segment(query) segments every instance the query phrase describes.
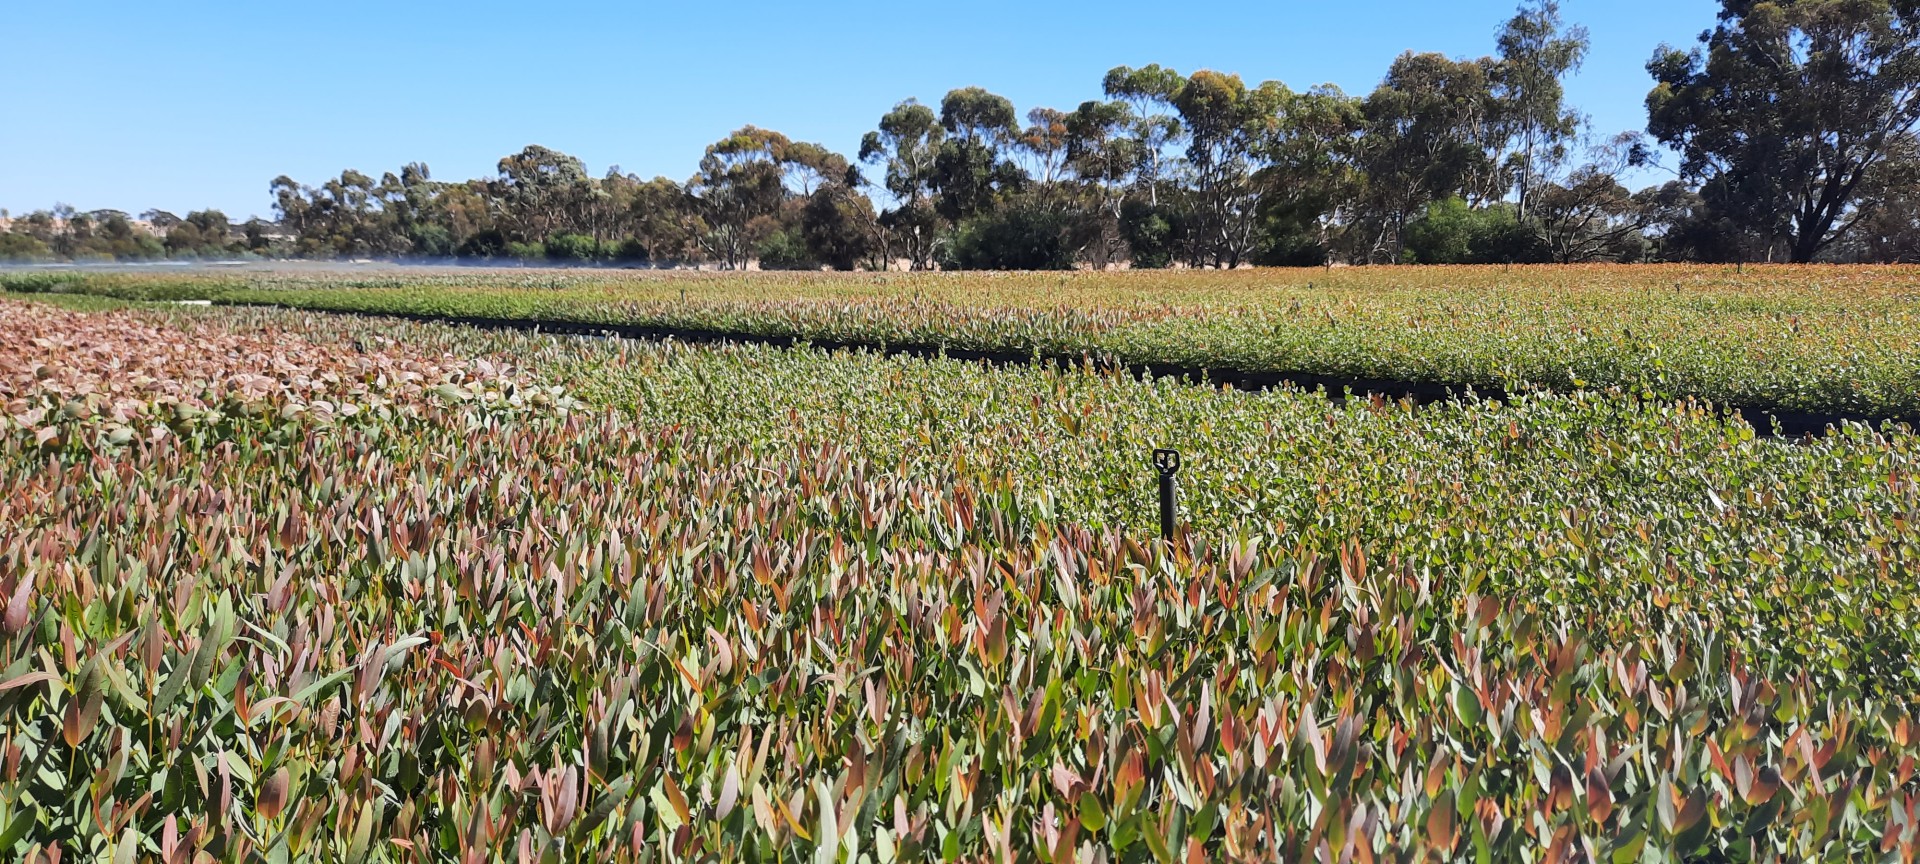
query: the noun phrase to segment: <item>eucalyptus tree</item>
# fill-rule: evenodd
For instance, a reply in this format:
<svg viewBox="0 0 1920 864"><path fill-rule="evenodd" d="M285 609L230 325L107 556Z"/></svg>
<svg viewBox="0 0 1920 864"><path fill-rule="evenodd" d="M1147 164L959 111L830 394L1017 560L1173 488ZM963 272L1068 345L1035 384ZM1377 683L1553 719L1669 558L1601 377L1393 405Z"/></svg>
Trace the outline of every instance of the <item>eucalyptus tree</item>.
<svg viewBox="0 0 1920 864"><path fill-rule="evenodd" d="M857 169L842 155L816 143L806 142L790 142L779 158L784 180L790 192L801 198L809 197L818 189L831 185L839 185L857 187L865 183Z"/></svg>
<svg viewBox="0 0 1920 864"><path fill-rule="evenodd" d="M1261 264L1321 264L1340 247L1365 181L1358 160L1366 122L1362 101L1348 96L1334 85L1322 85L1304 92L1289 94L1281 110L1280 122L1264 143L1264 166L1257 179L1263 192L1260 207L1262 241Z"/></svg>
<svg viewBox="0 0 1920 864"><path fill-rule="evenodd" d="M699 206L709 230L699 239L708 253L731 269L744 268L756 244L777 228L770 219L778 213L787 196L785 167L791 141L780 133L747 125L708 147L696 175L688 184L688 191Z"/></svg>
<svg viewBox="0 0 1920 864"><path fill-rule="evenodd" d="M1529 0L1503 27L1497 38L1499 55L1491 76L1492 92L1500 107L1502 120L1513 139L1506 166L1515 181L1519 216L1525 220L1531 208L1533 191L1548 180L1548 173L1566 158L1584 120L1579 113L1565 105L1563 78L1578 70L1590 47L1586 28L1563 23L1557 0Z"/></svg>
<svg viewBox="0 0 1920 864"><path fill-rule="evenodd" d="M800 216L800 230L804 246L813 259L837 270L852 270L859 266L872 264L883 249L879 219L871 200L854 185L843 182L832 182L820 186L805 199Z"/></svg>
<svg viewBox="0 0 1920 864"><path fill-rule="evenodd" d="M1193 263L1232 268L1248 260L1257 246L1257 217L1260 189L1255 177L1267 138L1278 129L1281 110L1292 94L1281 84L1270 81L1249 89L1238 75L1202 70L1187 78L1172 100L1188 137L1186 161L1191 177L1195 216Z"/></svg>
<svg viewBox="0 0 1920 864"><path fill-rule="evenodd" d="M691 259L698 248L698 238L705 235L708 229L692 197L683 185L666 177L656 177L634 186L628 205L629 238L635 252L626 257L645 260L656 264Z"/></svg>
<svg viewBox="0 0 1920 864"><path fill-rule="evenodd" d="M1136 182L1147 196L1150 205L1158 207L1161 182L1165 177L1169 162L1177 158L1177 152L1184 144L1187 131L1182 124L1173 100L1186 83L1186 78L1174 70L1155 64L1137 68L1118 66L1108 71L1102 81L1103 92L1108 98L1126 103L1132 109L1133 133L1140 159L1137 167Z"/></svg>
<svg viewBox="0 0 1920 864"><path fill-rule="evenodd" d="M381 184L365 173L347 168L337 178L330 178L316 187L303 185L283 175L271 183L280 220L296 232L295 253L310 256L356 256L388 254L396 250L381 199Z"/></svg>
<svg viewBox="0 0 1920 864"><path fill-rule="evenodd" d="M525 240L538 242L554 234L571 229L569 216L579 198L580 189L589 179L583 163L576 157L538 145L529 145L517 153L502 158L497 165L500 208L505 225Z"/></svg>
<svg viewBox="0 0 1920 864"><path fill-rule="evenodd" d="M378 253L401 254L410 253L437 256L451 254L455 244L450 231L443 225L432 220L433 203L442 186L431 179L431 171L425 163L406 164L398 174L387 171L374 191L380 212L381 236L374 251Z"/></svg>
<svg viewBox="0 0 1920 864"><path fill-rule="evenodd" d="M1628 169L1646 164L1649 154L1640 135L1628 132L1595 149L1591 159L1558 181L1545 181L1535 190L1535 205L1525 221L1555 263L1634 259L1644 254L1647 241L1643 232L1652 225L1656 214L1620 182L1619 177Z"/></svg>
<svg viewBox="0 0 1920 864"><path fill-rule="evenodd" d="M1121 226L1130 184L1142 161L1142 146L1132 134L1136 118L1130 106L1122 101L1090 101L1083 103L1065 118L1066 165L1082 186L1082 198L1092 203L1098 227L1098 241L1094 247L1095 264L1117 263L1126 253Z"/></svg>
<svg viewBox="0 0 1920 864"><path fill-rule="evenodd" d="M77 228L83 228L90 233L90 221L77 225L78 220L83 217L72 205L64 203L56 203L52 209L52 213L56 227L51 244L52 251L57 255L69 258L73 253L78 243Z"/></svg>
<svg viewBox="0 0 1920 864"><path fill-rule="evenodd" d="M1069 165L1070 130L1071 114L1049 107L1035 107L1027 113L1028 124L1018 137L1018 149L1029 157L1033 170L1028 172L1031 179L1043 188L1050 188L1062 179Z"/></svg>
<svg viewBox="0 0 1920 864"><path fill-rule="evenodd" d="M952 90L941 100L940 123L946 133L935 160L934 181L936 211L955 224L992 208L1001 196L1019 188L1027 176L1008 156L1021 137L1017 114L1011 101L976 86Z"/></svg>
<svg viewBox="0 0 1920 864"><path fill-rule="evenodd" d="M877 129L865 134L858 156L861 162L884 167L882 186L895 198L895 204L879 217L891 240L896 241L914 270L930 269L938 245L939 219L930 200L935 190L937 160L947 133L933 109L909 98L881 117Z"/></svg>
<svg viewBox="0 0 1920 864"><path fill-rule="evenodd" d="M1650 134L1681 152L1681 176L1702 185L1702 195L1716 215L1794 262L1812 261L1872 213L1859 196L1920 121L1920 5L1909 0L1722 0L1718 23L1690 53L1664 46L1647 65L1657 84L1647 99Z"/></svg>
<svg viewBox="0 0 1920 864"><path fill-rule="evenodd" d="M1371 261L1399 262L1404 251L1406 225L1430 203L1458 195L1472 204L1499 200L1506 186L1497 161L1499 104L1491 89L1492 59L1454 60L1439 54L1405 53L1395 60L1382 84L1361 105L1365 126L1356 144L1356 162L1364 177L1354 217L1368 235L1360 256Z"/></svg>

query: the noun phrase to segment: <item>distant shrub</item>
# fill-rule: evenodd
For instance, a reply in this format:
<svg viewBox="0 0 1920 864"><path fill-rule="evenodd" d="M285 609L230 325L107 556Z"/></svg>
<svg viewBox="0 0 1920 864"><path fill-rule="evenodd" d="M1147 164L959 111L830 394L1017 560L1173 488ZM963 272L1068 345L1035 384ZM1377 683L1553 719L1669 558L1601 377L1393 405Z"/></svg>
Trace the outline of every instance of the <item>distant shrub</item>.
<svg viewBox="0 0 1920 864"><path fill-rule="evenodd" d="M1406 263L1425 264L1476 264L1543 263L1550 259L1549 252L1531 228L1520 220L1515 209L1505 203L1477 209L1457 197L1431 203L1420 218L1407 227Z"/></svg>
<svg viewBox="0 0 1920 864"><path fill-rule="evenodd" d="M550 236L545 243L545 256L548 260L559 263L589 263L601 257L599 243L593 238L585 235L569 233Z"/></svg>
<svg viewBox="0 0 1920 864"><path fill-rule="evenodd" d="M52 257L51 251L47 245L31 235L15 233L0 233L0 261L17 262L32 262L48 260Z"/></svg>
<svg viewBox="0 0 1920 864"><path fill-rule="evenodd" d="M809 251L799 232L792 230L781 230L773 233L759 243L755 249L760 268L764 270L819 270L820 264Z"/></svg>
<svg viewBox="0 0 1920 864"><path fill-rule="evenodd" d="M1067 215L1034 202L1019 201L987 214L975 217L961 224L949 248L947 263L959 269L972 270L1070 270L1074 263L1074 250L1068 240L1068 233L1072 226Z"/></svg>
<svg viewBox="0 0 1920 864"><path fill-rule="evenodd" d="M507 243L503 234L495 229L488 229L473 234L457 248L456 252L460 257L486 259L497 257L507 254Z"/></svg>
<svg viewBox="0 0 1920 864"><path fill-rule="evenodd" d="M645 263L650 262L652 258L651 251L645 243L636 237L627 237L613 247L612 258L617 261L624 263Z"/></svg>
<svg viewBox="0 0 1920 864"><path fill-rule="evenodd" d="M525 262L541 261L546 259L548 255L546 245L540 242L510 242L505 245L505 256Z"/></svg>
<svg viewBox="0 0 1920 864"><path fill-rule="evenodd" d="M1130 250L1132 267L1144 269L1158 269L1167 267L1172 263L1179 238L1177 218L1167 207L1157 207L1140 199L1128 199L1123 206L1119 223L1120 231Z"/></svg>
<svg viewBox="0 0 1920 864"><path fill-rule="evenodd" d="M453 256L458 251L450 231L444 226L429 223L417 226L413 231L411 239L413 254L423 257L441 258Z"/></svg>

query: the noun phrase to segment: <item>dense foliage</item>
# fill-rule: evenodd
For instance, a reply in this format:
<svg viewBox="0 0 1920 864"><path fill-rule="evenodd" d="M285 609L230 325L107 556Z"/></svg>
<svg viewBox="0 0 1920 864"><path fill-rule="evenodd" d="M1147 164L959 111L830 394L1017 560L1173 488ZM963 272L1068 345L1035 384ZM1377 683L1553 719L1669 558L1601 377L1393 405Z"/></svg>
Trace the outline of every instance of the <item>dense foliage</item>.
<svg viewBox="0 0 1920 864"><path fill-rule="evenodd" d="M237 227L219 210L192 211L184 218L162 211L144 212L138 220L123 211L107 210L80 212L64 204L49 210L36 211L16 219L0 219L0 263L32 263L58 260L94 263L182 259L186 260L244 257L268 250L268 224L256 219Z"/></svg>
<svg viewBox="0 0 1920 864"><path fill-rule="evenodd" d="M1342 380L1369 379L1497 390L1613 388L1650 397L1692 397L1768 411L1844 414L1870 419L1920 419L1920 316L1910 270L1865 268L1577 267L1493 268L1348 268L1313 271L1011 274L767 275L447 271L289 271L155 277L100 274L0 275L0 290L84 292L138 299L263 303L331 310L650 327L877 345L912 345L1127 362L1155 367L1311 374Z"/></svg>
<svg viewBox="0 0 1920 864"><path fill-rule="evenodd" d="M265 311L67 312L0 300L0 587L1 709L0 846L29 861L54 845L72 859L399 861L432 860L1291 860L1911 860L1920 841L1914 564L1920 521L1920 452L1913 437L1854 428L1795 446L1697 410L1589 395L1422 407L1218 391L1071 369L1009 368L798 350L577 342ZM1164 443L1187 449L1185 529L1172 545L1148 540L1146 450Z"/></svg>

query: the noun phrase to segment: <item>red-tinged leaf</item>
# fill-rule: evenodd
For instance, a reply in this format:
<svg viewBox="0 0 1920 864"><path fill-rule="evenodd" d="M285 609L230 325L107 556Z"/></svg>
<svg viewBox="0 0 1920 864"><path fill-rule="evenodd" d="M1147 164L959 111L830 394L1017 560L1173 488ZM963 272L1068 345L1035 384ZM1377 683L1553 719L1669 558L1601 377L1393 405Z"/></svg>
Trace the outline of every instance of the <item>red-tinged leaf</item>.
<svg viewBox="0 0 1920 864"><path fill-rule="evenodd" d="M1427 841L1430 847L1441 851L1444 857L1455 849L1458 838L1458 824L1453 792L1449 789L1433 800L1426 822Z"/></svg>
<svg viewBox="0 0 1920 864"><path fill-rule="evenodd" d="M255 809L263 817L269 820L275 819L284 810L289 793L290 775L288 769L283 766L277 770L264 782L256 793Z"/></svg>
<svg viewBox="0 0 1920 864"><path fill-rule="evenodd" d="M1673 831L1677 834L1685 832L1698 823L1705 816L1708 802L1707 794L1702 790L1696 789L1688 795L1684 805L1680 807L1674 819Z"/></svg>
<svg viewBox="0 0 1920 864"><path fill-rule="evenodd" d="M1837 738L1829 740L1812 754L1812 764L1818 774L1824 779L1824 774L1826 767L1839 750L1839 742Z"/></svg>
<svg viewBox="0 0 1920 864"><path fill-rule="evenodd" d="M163 823L161 842L161 860L167 864L177 864L184 859L181 846L176 814L168 814Z"/></svg>
<svg viewBox="0 0 1920 864"><path fill-rule="evenodd" d="M1548 792L1547 813L1556 814L1572 806L1574 802L1573 778L1570 771L1563 765L1555 765L1551 773L1550 786Z"/></svg>
<svg viewBox="0 0 1920 864"><path fill-rule="evenodd" d="M282 696L273 696L250 705L246 715L240 718L244 724L250 723L255 719L263 717L273 718L273 708L283 705L291 706L295 715L299 714L302 709L299 703L290 697Z"/></svg>
<svg viewBox="0 0 1920 864"><path fill-rule="evenodd" d="M663 774L662 778L667 798L684 825L691 822L691 812L686 797L670 774Z"/></svg>
<svg viewBox="0 0 1920 864"><path fill-rule="evenodd" d="M1749 785L1749 789L1743 793L1743 798L1749 805L1757 807L1767 803L1778 793L1782 785L1782 778L1777 768L1767 765L1760 768Z"/></svg>
<svg viewBox="0 0 1920 864"><path fill-rule="evenodd" d="M1612 794L1603 766L1595 765L1587 770L1586 783L1587 809L1594 822L1599 825L1605 825L1612 814L1613 808Z"/></svg>
<svg viewBox="0 0 1920 864"><path fill-rule="evenodd" d="M1712 763L1715 768L1727 782L1731 783L1735 781L1734 771L1726 760L1716 741L1709 737L1706 741L1706 746Z"/></svg>
<svg viewBox="0 0 1920 864"><path fill-rule="evenodd" d="M1080 777L1060 762L1056 760L1050 771L1050 780L1057 793L1064 799L1071 800L1077 793L1078 788L1083 784Z"/></svg>
<svg viewBox="0 0 1920 864"><path fill-rule="evenodd" d="M105 693L97 687L83 686L82 691L68 701L63 718L62 732L63 738L70 748L77 748L81 742L88 738L98 722ZM86 680L91 681L94 676L88 675Z"/></svg>
<svg viewBox="0 0 1920 864"><path fill-rule="evenodd" d="M554 834L561 834L572 824L577 814L579 799L579 775L577 766L567 766L561 774L559 787L556 797ZM686 819L686 813L682 807L682 819Z"/></svg>
<svg viewBox="0 0 1920 864"><path fill-rule="evenodd" d="M786 801L774 795L772 800L782 818L786 821L788 829L802 840L811 841L814 837L802 824ZM796 795L795 800L799 802L800 798Z"/></svg>
<svg viewBox="0 0 1920 864"><path fill-rule="evenodd" d="M1082 825L1079 819L1069 816L1062 827L1059 836L1053 845L1052 854L1052 861L1056 864L1072 864L1077 846Z"/></svg>
<svg viewBox="0 0 1920 864"><path fill-rule="evenodd" d="M29 614L33 606L33 592L35 581L34 574L30 571L22 575L8 599L3 617L0 617L0 622L9 635L18 633L26 627Z"/></svg>
<svg viewBox="0 0 1920 864"><path fill-rule="evenodd" d="M1752 763L1745 756L1736 756L1732 763L1733 773L1733 785L1736 792L1742 799L1748 799L1752 790L1754 775Z"/></svg>
<svg viewBox="0 0 1920 864"><path fill-rule="evenodd" d="M1425 792L1430 798L1438 795L1445 782L1448 766L1448 758L1444 749L1437 749L1429 764L1425 777L1423 788Z"/></svg>
<svg viewBox="0 0 1920 864"><path fill-rule="evenodd" d="M24 674L0 684L0 692L4 692L38 683L56 683L60 681L59 677L47 671L39 671Z"/></svg>
<svg viewBox="0 0 1920 864"><path fill-rule="evenodd" d="M1323 777L1328 774L1328 754L1327 743L1314 715L1311 704L1304 708L1298 729L1300 741L1310 752L1316 772Z"/></svg>

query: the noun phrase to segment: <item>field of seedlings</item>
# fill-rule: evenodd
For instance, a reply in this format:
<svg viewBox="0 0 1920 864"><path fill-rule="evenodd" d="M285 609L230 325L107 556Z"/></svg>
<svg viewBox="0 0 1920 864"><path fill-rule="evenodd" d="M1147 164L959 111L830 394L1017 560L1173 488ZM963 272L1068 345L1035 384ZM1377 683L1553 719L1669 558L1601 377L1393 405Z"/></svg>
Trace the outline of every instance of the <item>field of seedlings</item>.
<svg viewBox="0 0 1920 864"><path fill-rule="evenodd" d="M90 292L124 298L273 304L306 308L662 331L959 350L1016 358L1093 359L1217 377L1291 375L1339 392L1346 382L1487 391L1608 389L1661 398L1691 397L1748 410L1764 429L1766 412L1920 421L1920 268L1652 266L1349 268L1312 270L865 274L473 269L273 270L152 275L79 272L0 275L0 290Z"/></svg>
<svg viewBox="0 0 1920 864"><path fill-rule="evenodd" d="M1920 838L1920 437L1904 426L1845 423L1826 435L1788 441L1675 394L1812 411L1920 415L1920 309L1900 270L1652 269L916 276L487 273L351 278L336 274L2 276L0 302L0 856L32 862L935 861L1914 861ZM1005 365L793 347L558 337L286 309L158 306L107 299L176 299L637 325L1015 350L1211 368L1269 368L1501 387L1511 397L1430 403L1328 398L1286 386L1248 393L1076 363ZM1151 451L1183 451L1177 537L1159 540Z"/></svg>

